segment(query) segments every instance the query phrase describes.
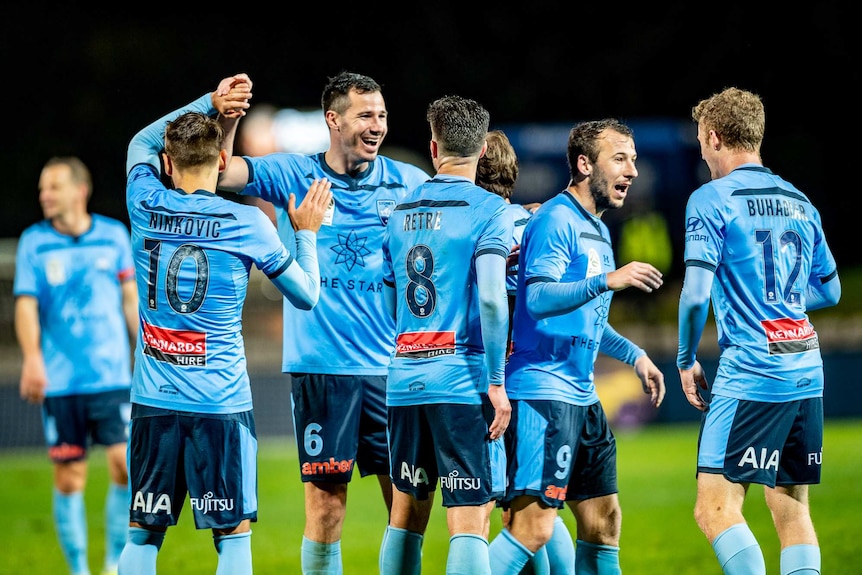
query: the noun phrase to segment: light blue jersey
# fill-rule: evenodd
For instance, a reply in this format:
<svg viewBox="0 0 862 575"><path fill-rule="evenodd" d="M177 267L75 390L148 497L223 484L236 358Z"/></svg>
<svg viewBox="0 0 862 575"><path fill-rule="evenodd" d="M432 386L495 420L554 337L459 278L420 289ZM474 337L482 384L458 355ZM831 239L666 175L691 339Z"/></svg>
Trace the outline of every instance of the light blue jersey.
<svg viewBox="0 0 862 575"><path fill-rule="evenodd" d="M268 218L259 208L223 199L212 193L200 190L190 194L165 188L152 160L162 138L166 118L173 119L189 109L211 114L208 94L194 103L148 126L130 144L128 161L127 206L130 217L139 298L140 330L136 352L132 402L147 406L199 413L235 413L253 409L242 331L242 312L252 264L271 279L288 269L294 258L285 248Z"/></svg>
<svg viewBox="0 0 862 575"><path fill-rule="evenodd" d="M809 281L823 282L836 275L836 263L825 239L819 212L801 191L760 165L745 164L726 176L706 183L690 196L686 209L685 266L698 266L714 272L711 297L721 355L718 371L712 386L712 393L742 399L761 401L787 401L822 396L824 381L818 337L806 313L806 294Z"/></svg>
<svg viewBox="0 0 862 575"><path fill-rule="evenodd" d="M598 400L594 380L594 365L606 327L613 291L607 290L572 311L538 320L529 315L525 287L534 282L577 282L614 271L615 262L608 228L599 218L587 212L568 191L564 191L543 204L528 221L522 238L513 331L514 350L508 361L506 373L506 387L510 400L534 399L555 400L577 405L590 405Z"/></svg>
<svg viewBox="0 0 862 575"><path fill-rule="evenodd" d="M30 295L38 300L42 347L48 379L46 396L50 397L92 393L127 388L131 386L131 369L129 335L123 311L122 283L133 277L133 264L128 230L123 222L93 213L91 228L80 236L74 237L57 232L48 219L29 226L21 235L18 243L13 291L15 296Z"/></svg>
<svg viewBox="0 0 862 575"><path fill-rule="evenodd" d="M355 178L334 172L325 162L324 153L311 155L276 153L261 157L243 157L249 166L249 183L241 194L259 197L272 203L276 212L279 234L286 247L295 245L294 232L287 213L288 195L294 192L298 206L315 178L325 177L331 181L334 205L317 234L318 258L320 269L320 297L318 305L310 311L301 311L286 303L283 308L284 341L282 370L286 372L343 375L385 375L393 347L395 330L393 319L386 313L382 294L381 249L384 228L395 205L401 202L407 192L427 180L429 175L415 166L380 156Z"/></svg>
<svg viewBox="0 0 862 575"><path fill-rule="evenodd" d="M520 245L522 239L525 226L532 215L532 213L520 204L507 203L507 212L511 217L513 221L513 231L512 246ZM507 293L510 295L516 295L517 291L517 273L518 265L508 268L507 275Z"/></svg>
<svg viewBox="0 0 862 575"><path fill-rule="evenodd" d="M506 204L503 199L477 186L467 179L453 176L437 176L412 192L392 212L383 242L384 282L397 288L396 315L396 345L392 355L387 384L387 406L398 406L442 403L481 404L481 393L487 392L487 377L483 377L485 366L485 351L481 331L475 259L484 254L498 254L504 258L509 254L513 234L512 221L506 214Z"/></svg>

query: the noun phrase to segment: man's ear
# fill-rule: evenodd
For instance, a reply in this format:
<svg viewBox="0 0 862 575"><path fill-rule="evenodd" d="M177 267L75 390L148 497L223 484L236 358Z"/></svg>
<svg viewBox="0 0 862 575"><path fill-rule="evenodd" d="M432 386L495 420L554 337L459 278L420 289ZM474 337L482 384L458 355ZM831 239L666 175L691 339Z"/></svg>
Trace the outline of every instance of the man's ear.
<svg viewBox="0 0 862 575"><path fill-rule="evenodd" d="M226 149L221 149L219 155L219 160L218 169L219 173L226 171L227 165L228 155Z"/></svg>
<svg viewBox="0 0 862 575"><path fill-rule="evenodd" d="M577 161L577 167L578 171L585 177L590 177L592 170L592 165L588 157L583 154L579 154Z"/></svg>
<svg viewBox="0 0 862 575"><path fill-rule="evenodd" d="M722 141L720 135L714 130L709 130L709 139L710 147L717 151L722 147Z"/></svg>
<svg viewBox="0 0 862 575"><path fill-rule="evenodd" d="M431 140L429 145L431 157L432 159L436 159L438 156L438 146L436 141L435 140Z"/></svg>
<svg viewBox="0 0 862 575"><path fill-rule="evenodd" d="M481 149L478 157L481 158L487 153L488 145L487 141L486 140L483 144L482 149Z"/></svg>
<svg viewBox="0 0 862 575"><path fill-rule="evenodd" d="M165 174L170 177L173 173L173 166L172 162L170 158L166 153L162 153L162 157L164 166Z"/></svg>
<svg viewBox="0 0 862 575"><path fill-rule="evenodd" d="M325 120L327 125L330 130L340 131L338 124L338 120L339 114L333 110L329 110L325 112Z"/></svg>

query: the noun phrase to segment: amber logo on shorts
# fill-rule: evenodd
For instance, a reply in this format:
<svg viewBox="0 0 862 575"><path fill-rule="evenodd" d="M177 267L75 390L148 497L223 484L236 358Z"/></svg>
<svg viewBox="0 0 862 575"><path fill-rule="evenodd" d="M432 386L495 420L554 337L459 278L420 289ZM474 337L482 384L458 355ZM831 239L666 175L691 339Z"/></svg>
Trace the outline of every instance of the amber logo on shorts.
<svg viewBox="0 0 862 575"><path fill-rule="evenodd" d="M547 485L544 491L544 496L550 499L561 501L565 501L567 493L567 486L563 486Z"/></svg>
<svg viewBox="0 0 862 575"><path fill-rule="evenodd" d="M354 459L340 460L330 457L329 461L306 462L302 464L301 469L302 475L310 476L347 473L351 471L354 463Z"/></svg>

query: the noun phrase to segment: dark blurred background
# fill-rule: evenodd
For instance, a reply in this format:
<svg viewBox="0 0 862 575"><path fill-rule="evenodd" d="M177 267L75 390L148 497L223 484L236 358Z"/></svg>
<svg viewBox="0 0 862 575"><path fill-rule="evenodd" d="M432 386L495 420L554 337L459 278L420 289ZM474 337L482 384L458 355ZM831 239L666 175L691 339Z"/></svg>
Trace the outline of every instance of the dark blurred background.
<svg viewBox="0 0 862 575"><path fill-rule="evenodd" d="M624 207L603 217L615 234L649 211L663 218L671 245L663 247L648 225L630 242L617 238L618 264L635 257L667 260L666 285L656 297L629 290L614 296L613 322L660 361L670 389L678 390L674 362L685 199L706 178L689 112L696 102L730 85L757 91L766 103L767 129L762 153L765 165L806 192L820 210L831 247L838 261L845 293L839 305L815 317L833 387L827 415L859 413L862 304L858 297L862 266L855 230L862 205L855 172L860 123L856 102L860 73L857 23L846 4L828 0L794 7L751 2L604 4L535 0L511 8L492 2L359 3L213 5L172 3L112 5L22 3L8 6L0 22L4 85L0 91L4 129L0 167L4 177L0 217L0 390L12 427L24 429L16 393L20 358L13 336L11 286L14 238L41 216L36 189L41 165L52 155L78 154L90 167L96 182L90 209L128 221L124 204L126 146L135 132L158 117L216 87L220 78L246 71L254 81L254 104L268 103L278 108L319 109L320 93L328 77L344 69L368 74L382 84L390 117L385 153L427 163L429 133L424 117L427 104L439 96L455 93L478 100L491 111L492 127L506 129L520 157L522 172L514 201L542 201L568 184L565 151L567 131L576 121L614 116L634 127L640 174ZM247 349L261 411L273 403L264 394L284 393L279 374L280 298L268 299L257 280L246 303ZM629 371L605 409L626 413L625 406L643 400L638 384ZM657 419L697 418L677 390L669 394ZM39 443L38 412L26 411L33 433L18 443ZM600 365L600 379L614 380L617 372ZM650 254L628 254L630 246L655 248ZM709 334L702 346L708 361L711 342Z"/></svg>
<svg viewBox="0 0 862 575"><path fill-rule="evenodd" d="M136 131L160 115L214 88L222 77L244 70L254 79L254 103L268 102L279 107L317 108L325 79L343 69L369 74L383 85L391 121L385 148L405 150L425 160L429 135L424 118L425 106L435 98L452 92L477 99L491 111L493 127L507 128L525 167L518 194L521 201L545 198L566 186L565 139L567 129L576 121L613 115L632 124L643 166L624 212L607 216L611 225L642 209L638 195L665 216L675 245L682 239L682 215L687 195L705 178L689 110L699 100L731 84L758 92L766 102L767 128L763 154L765 164L806 192L820 209L834 253L842 266L860 264L860 254L850 241L862 200L856 188L855 160L859 123L854 94L860 79L856 27L842 2L809 3L801 12L735 2L699 6L675 1L629 8L542 1L523 3L512 9L493 3L407 3L394 9L367 3L288 6L273 9L243 4L239 10L222 13L203 3L184 11L182 4L118 5L109 11L74 2L49 7L38 2L20 3L0 24L6 83L1 93L7 131L0 156L5 193L0 212L0 237L13 237L42 216L36 198L40 167L51 154L78 154L92 169L96 184L91 209L126 220L124 201L124 161L127 142ZM673 270L679 272L681 253L673 254Z"/></svg>

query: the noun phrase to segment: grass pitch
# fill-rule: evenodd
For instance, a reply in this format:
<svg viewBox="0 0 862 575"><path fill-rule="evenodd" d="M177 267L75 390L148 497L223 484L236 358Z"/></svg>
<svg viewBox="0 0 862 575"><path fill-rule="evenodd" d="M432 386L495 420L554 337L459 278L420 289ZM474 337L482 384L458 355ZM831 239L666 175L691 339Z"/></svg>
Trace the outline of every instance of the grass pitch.
<svg viewBox="0 0 862 575"><path fill-rule="evenodd" d="M649 425L637 430L618 430L620 496L623 513L621 565L627 575L720 573L711 548L694 523L696 425ZM67 572L51 519L51 467L43 450L0 450L0 506L7 517L0 574L59 574ZM862 420L827 420L822 484L811 488L811 504L823 554L822 571L833 575L858 573L858 550L862 535L862 486L857 465L862 458ZM262 437L259 452L259 522L253 525L252 544L255 574L300 574L300 545L304 520L302 486L298 475L296 451L291 437ZM375 478L355 479L351 485L343 541L344 575L377 574L377 555L387 520ZM159 575L207 575L215 572L216 554L209 530L195 531L187 502L178 526L170 528L159 556ZM97 449L91 455L90 478L87 490L91 570L99 574L104 546L102 513L106 479L103 452ZM764 551L768 572L778 574L779 545L759 486L751 486L744 512ZM438 500L424 543L423 573L444 573L448 544L445 513ZM494 513L491 529L492 538L500 529L499 512ZM574 533L572 514L566 509L562 516Z"/></svg>

